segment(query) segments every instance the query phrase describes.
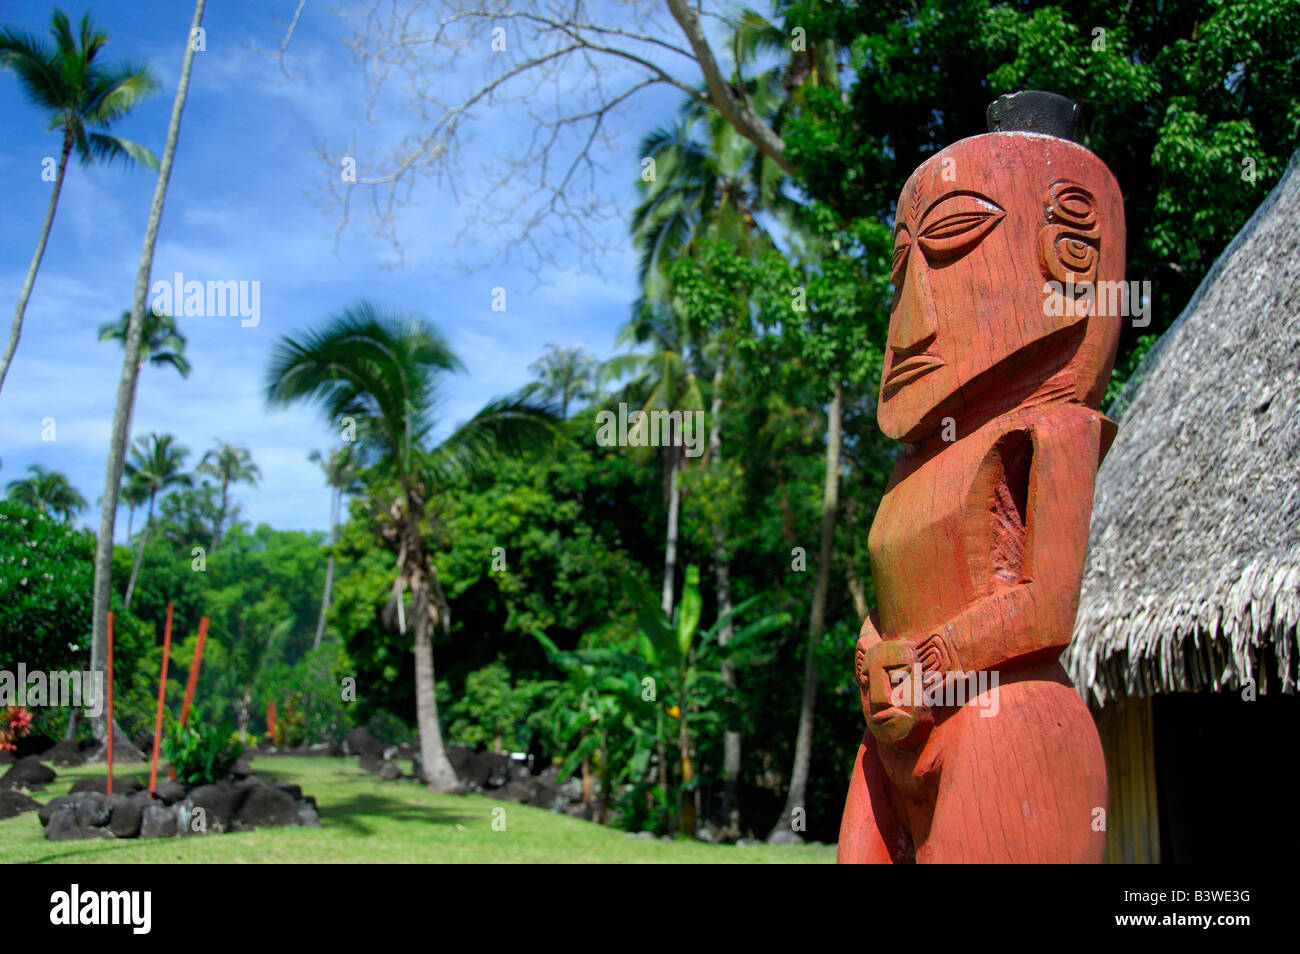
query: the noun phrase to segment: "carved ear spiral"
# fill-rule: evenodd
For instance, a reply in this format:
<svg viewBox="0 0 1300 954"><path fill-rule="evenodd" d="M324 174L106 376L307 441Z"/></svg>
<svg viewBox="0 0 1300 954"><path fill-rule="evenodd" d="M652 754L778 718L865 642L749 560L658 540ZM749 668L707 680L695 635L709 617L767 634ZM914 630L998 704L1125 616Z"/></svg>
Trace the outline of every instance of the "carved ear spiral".
<svg viewBox="0 0 1300 954"><path fill-rule="evenodd" d="M1068 283L1076 285L1089 284L1095 281L1099 252L1100 231L1097 226L1097 203L1091 192L1077 183L1062 179L1050 187L1046 204L1046 223L1040 231L1040 262L1045 277L1064 285Z"/></svg>

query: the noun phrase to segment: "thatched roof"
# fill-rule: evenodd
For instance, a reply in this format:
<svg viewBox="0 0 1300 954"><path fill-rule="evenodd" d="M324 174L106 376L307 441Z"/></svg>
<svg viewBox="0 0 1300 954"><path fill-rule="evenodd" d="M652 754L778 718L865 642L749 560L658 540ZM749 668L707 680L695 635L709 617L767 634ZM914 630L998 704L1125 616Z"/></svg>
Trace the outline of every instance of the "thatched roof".
<svg viewBox="0 0 1300 954"><path fill-rule="evenodd" d="M1102 703L1111 695L1185 691L1236 691L1253 681L1257 692L1295 692L1300 658L1300 298L1300 155L1297 151L1280 182L1217 261L1176 323L1164 334L1108 414L1119 421L1119 434L1098 475L1088 560L1073 640L1063 659L1080 691ZM1263 660L1275 659L1278 678L1269 679Z"/></svg>

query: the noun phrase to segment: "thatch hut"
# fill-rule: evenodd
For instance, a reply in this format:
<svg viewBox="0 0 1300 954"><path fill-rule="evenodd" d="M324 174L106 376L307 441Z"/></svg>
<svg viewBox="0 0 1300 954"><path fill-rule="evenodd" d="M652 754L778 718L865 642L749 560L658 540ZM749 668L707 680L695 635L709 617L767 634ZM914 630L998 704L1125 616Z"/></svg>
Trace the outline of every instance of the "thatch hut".
<svg viewBox="0 0 1300 954"><path fill-rule="evenodd" d="M1119 421L1119 433L1098 475L1089 554L1074 637L1064 659L1076 685L1094 707L1106 752L1111 787L1107 861L1279 860L1300 843L1300 822L1287 797L1300 710L1297 688L1300 645L1300 155L1298 151L1281 180L1215 264L1176 323L1164 334L1108 414Z"/></svg>

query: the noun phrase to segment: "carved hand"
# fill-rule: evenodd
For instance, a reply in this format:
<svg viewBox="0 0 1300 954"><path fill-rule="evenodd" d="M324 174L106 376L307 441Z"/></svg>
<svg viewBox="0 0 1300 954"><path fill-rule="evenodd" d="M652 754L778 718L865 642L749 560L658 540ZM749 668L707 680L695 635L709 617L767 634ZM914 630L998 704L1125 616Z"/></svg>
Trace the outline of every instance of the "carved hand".
<svg viewBox="0 0 1300 954"><path fill-rule="evenodd" d="M946 673L954 667L950 651L942 637L937 634L932 634L915 641L910 641L914 659L919 662L925 674L938 673Z"/></svg>

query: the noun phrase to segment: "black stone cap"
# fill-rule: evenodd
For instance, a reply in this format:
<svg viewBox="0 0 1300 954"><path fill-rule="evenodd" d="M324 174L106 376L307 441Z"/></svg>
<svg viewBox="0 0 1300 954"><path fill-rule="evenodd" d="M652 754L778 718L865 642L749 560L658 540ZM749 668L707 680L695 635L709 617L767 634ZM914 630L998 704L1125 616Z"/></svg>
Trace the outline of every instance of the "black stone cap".
<svg viewBox="0 0 1300 954"><path fill-rule="evenodd" d="M987 108L986 115L989 132L1025 131L1050 135L1076 142L1076 131L1079 114L1079 106L1066 97L1045 91L1027 90L1001 96Z"/></svg>

